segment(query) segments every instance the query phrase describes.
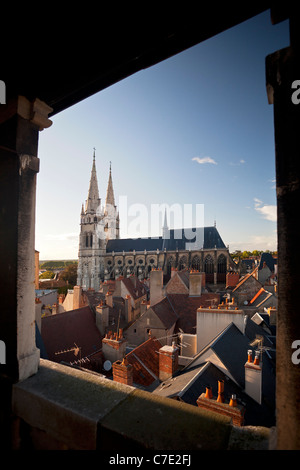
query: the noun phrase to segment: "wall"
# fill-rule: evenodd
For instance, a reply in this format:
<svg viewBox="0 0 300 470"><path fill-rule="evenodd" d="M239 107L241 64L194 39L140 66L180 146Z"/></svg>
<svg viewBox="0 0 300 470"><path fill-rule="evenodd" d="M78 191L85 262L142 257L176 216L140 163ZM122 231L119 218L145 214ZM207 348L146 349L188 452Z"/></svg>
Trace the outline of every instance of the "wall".
<svg viewBox="0 0 300 470"><path fill-rule="evenodd" d="M202 309L197 309L197 353L204 347L218 334L227 326L232 322L243 332L245 327L244 320L244 314L243 310L232 310L210 309Z"/></svg>

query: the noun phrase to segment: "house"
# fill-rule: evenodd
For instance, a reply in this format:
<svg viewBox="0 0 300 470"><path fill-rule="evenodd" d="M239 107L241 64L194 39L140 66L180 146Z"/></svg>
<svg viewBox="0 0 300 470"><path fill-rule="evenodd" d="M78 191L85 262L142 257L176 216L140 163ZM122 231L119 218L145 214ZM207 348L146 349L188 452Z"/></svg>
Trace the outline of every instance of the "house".
<svg viewBox="0 0 300 470"><path fill-rule="evenodd" d="M257 293L261 289L262 285L257 278L257 274L258 266L252 272L245 275L241 278L239 282L232 291L232 295L239 306L243 306L248 305L251 300Z"/></svg>
<svg viewBox="0 0 300 470"><path fill-rule="evenodd" d="M90 307L86 306L78 309L41 318L41 324L40 339L42 343L40 350L45 352L46 356L44 358L54 362L64 362L73 365L81 365L87 368L97 371L101 371L103 362L102 347L102 337L96 325L94 315Z"/></svg>
<svg viewBox="0 0 300 470"><path fill-rule="evenodd" d="M171 277L164 289L165 294L183 294L200 295L202 290L205 289L205 273L200 273L199 271L193 270L183 269L178 271L176 268L172 268ZM192 292L194 287L194 293Z"/></svg>
<svg viewBox="0 0 300 470"><path fill-rule="evenodd" d="M167 292L163 285L163 271L158 269L150 272L150 304L145 309L140 317L123 330L130 346L137 346L146 341L150 332L164 344L171 344L173 335L177 335L180 333L195 334L196 330L196 313L199 306L207 307L217 307L220 301L220 295L217 293L202 293L201 288L202 278L201 273L195 271L190 273L185 270L176 273L167 284L167 287L173 279L178 280L179 286L178 291L172 289L172 294ZM182 291L180 287L185 284L187 288Z"/></svg>
<svg viewBox="0 0 300 470"><path fill-rule="evenodd" d="M161 350L162 346L161 342L154 337L150 336L149 339L134 349L126 355L127 364L131 364L132 383L135 387L146 389L154 383L158 383L159 379L159 351ZM113 379L119 381L115 374ZM126 371L131 370L127 366ZM114 372L117 370L114 366Z"/></svg>
<svg viewBox="0 0 300 470"><path fill-rule="evenodd" d="M272 308L276 308L277 310L278 301L277 296L273 293L268 291L267 288L261 287L261 288L254 296L250 301L248 305L250 306L248 307L256 310L254 311L261 312L262 312L271 307Z"/></svg>
<svg viewBox="0 0 300 470"><path fill-rule="evenodd" d="M244 332L235 324L231 322L206 344L192 360L184 367L180 369L170 378L152 388L152 393L178 400L197 406L232 416L237 425L252 425L273 426L275 422L275 348L274 343L266 330L246 316ZM255 360L253 348L260 344L259 355L255 354ZM219 382L223 383L222 397L219 397ZM235 401L234 412L229 404L233 396Z"/></svg>

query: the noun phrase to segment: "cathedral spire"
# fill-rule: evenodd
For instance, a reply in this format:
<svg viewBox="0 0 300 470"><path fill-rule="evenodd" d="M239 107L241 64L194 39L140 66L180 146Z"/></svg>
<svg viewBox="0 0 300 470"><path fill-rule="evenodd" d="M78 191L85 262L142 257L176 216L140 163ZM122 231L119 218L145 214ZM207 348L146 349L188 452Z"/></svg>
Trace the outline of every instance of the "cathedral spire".
<svg viewBox="0 0 300 470"><path fill-rule="evenodd" d="M107 209L109 205L113 207L115 207L115 203L113 185L112 181L111 168L111 161L110 164L109 177L107 191L105 208Z"/></svg>
<svg viewBox="0 0 300 470"><path fill-rule="evenodd" d="M85 209L87 213L93 212L97 212L96 211L100 203L98 187L96 168L95 157L95 148L94 148L92 169L88 194L88 198L86 202L86 209Z"/></svg>

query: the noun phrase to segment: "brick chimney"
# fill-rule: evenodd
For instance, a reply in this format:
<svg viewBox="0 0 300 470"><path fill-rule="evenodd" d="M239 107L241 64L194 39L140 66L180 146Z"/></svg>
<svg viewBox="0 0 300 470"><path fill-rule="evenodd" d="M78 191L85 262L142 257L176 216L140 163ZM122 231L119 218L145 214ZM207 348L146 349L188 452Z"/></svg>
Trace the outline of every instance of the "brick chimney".
<svg viewBox="0 0 300 470"><path fill-rule="evenodd" d="M116 332L109 331L102 340L102 351L105 358L113 363L114 362L119 360L124 357L126 349L127 343L126 339L123 336L123 331L120 329L118 333Z"/></svg>
<svg viewBox="0 0 300 470"><path fill-rule="evenodd" d="M63 303L65 299L65 294L59 294L58 301L59 299L59 304L63 304Z"/></svg>
<svg viewBox="0 0 300 470"><path fill-rule="evenodd" d="M153 269L150 273L150 306L151 306L155 304L164 298L163 291L163 273L162 269Z"/></svg>
<svg viewBox="0 0 300 470"><path fill-rule="evenodd" d="M82 289L81 286L74 286L73 291L73 308L74 310L80 308L81 304Z"/></svg>
<svg viewBox="0 0 300 470"><path fill-rule="evenodd" d="M239 273L235 272L228 272L226 276L226 288L233 288L238 284L240 277Z"/></svg>
<svg viewBox="0 0 300 470"><path fill-rule="evenodd" d="M120 383L132 386L133 384L133 368L131 364L130 365L126 357L122 360L123 361L119 360L115 361L112 366L113 372L113 380Z"/></svg>
<svg viewBox="0 0 300 470"><path fill-rule="evenodd" d="M109 290L106 294L105 301L106 299L106 304L110 306L111 307L113 307L113 293L110 291Z"/></svg>
<svg viewBox="0 0 300 470"><path fill-rule="evenodd" d="M189 296L199 296L201 295L202 285L202 273L196 270L191 270L189 274Z"/></svg>
<svg viewBox="0 0 300 470"><path fill-rule="evenodd" d="M164 381L173 376L176 371L178 367L178 363L179 349L174 343L170 346L166 345L159 349L159 380Z"/></svg>
<svg viewBox="0 0 300 470"><path fill-rule="evenodd" d="M200 395L197 400L197 405L201 408L221 414L230 417L234 426L243 426L244 420L245 408L237 403L236 395L232 395L228 403L226 403L224 396L224 381L218 381L218 395L217 399L213 397L212 390L210 386L206 387L206 392Z"/></svg>
<svg viewBox="0 0 300 470"><path fill-rule="evenodd" d="M248 395L260 404L262 403L262 363L260 363L259 355L259 351L256 351L254 360L253 362L252 355L252 350L248 350L248 359L245 365L245 392Z"/></svg>

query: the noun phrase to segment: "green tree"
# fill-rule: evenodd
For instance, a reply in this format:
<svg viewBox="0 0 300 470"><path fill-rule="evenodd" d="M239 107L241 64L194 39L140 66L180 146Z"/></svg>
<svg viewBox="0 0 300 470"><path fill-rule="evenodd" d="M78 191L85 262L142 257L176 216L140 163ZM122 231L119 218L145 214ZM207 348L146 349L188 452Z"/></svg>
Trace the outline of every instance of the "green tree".
<svg viewBox="0 0 300 470"><path fill-rule="evenodd" d="M53 279L55 275L53 272L48 270L49 271L46 271L39 276L39 279Z"/></svg>
<svg viewBox="0 0 300 470"><path fill-rule="evenodd" d="M75 286L77 283L77 265L76 263L68 265L61 273L60 272L59 279L60 279L68 282L70 286Z"/></svg>

